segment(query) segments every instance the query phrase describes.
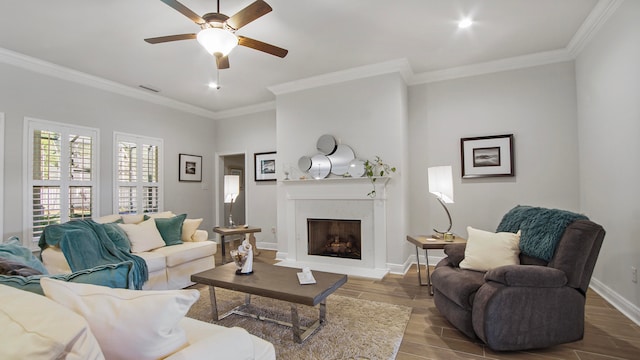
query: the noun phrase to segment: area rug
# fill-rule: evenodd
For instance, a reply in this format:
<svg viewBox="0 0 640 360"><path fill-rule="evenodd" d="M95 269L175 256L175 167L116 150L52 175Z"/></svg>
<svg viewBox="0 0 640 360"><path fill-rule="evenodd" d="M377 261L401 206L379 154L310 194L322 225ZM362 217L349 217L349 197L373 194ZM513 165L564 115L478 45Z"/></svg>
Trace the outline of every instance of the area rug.
<svg viewBox="0 0 640 360"><path fill-rule="evenodd" d="M291 328L273 323L237 315L233 315L214 323L228 327L237 326L245 329L252 334L271 342L275 346L277 359L282 360L306 359L319 360L378 360L395 359L398 350L411 313L410 307L357 299L331 294L326 300L326 323L302 344L294 343ZM248 310L270 318L290 322L290 303L254 296L251 299L251 306ZM208 286L200 289L201 297L191 308L187 316L211 323L211 308ZM216 293L219 313L221 314L244 302L244 293L217 288ZM308 326L318 318L318 307L312 307L299 305L298 309L301 325Z"/></svg>

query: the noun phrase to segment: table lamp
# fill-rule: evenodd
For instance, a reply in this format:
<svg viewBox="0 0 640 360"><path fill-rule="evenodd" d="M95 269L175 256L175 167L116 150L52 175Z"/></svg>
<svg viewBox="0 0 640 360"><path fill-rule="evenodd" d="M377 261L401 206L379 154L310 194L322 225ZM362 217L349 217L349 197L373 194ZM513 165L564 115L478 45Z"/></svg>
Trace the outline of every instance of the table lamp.
<svg viewBox="0 0 640 360"><path fill-rule="evenodd" d="M229 223L228 225L231 229L234 225L232 215L232 206L236 199L239 194L239 185L240 183L238 175L224 175L224 203L230 203L229 216Z"/></svg>
<svg viewBox="0 0 640 360"><path fill-rule="evenodd" d="M452 168L451 166L428 167L428 178L429 192L435 195L440 203L443 207L447 215L449 221L449 225L446 231L441 231L433 229L436 233L440 234L446 240L453 241L453 235L450 231L452 227L452 222L450 214L445 204L446 203L453 203L453 191Z"/></svg>

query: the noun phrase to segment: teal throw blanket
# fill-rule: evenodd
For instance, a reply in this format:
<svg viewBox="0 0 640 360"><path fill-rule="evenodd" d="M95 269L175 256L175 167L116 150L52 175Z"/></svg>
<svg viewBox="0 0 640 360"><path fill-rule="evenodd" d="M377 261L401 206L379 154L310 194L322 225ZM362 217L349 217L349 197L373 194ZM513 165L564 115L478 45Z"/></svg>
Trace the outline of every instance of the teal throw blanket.
<svg viewBox="0 0 640 360"><path fill-rule="evenodd" d="M545 260L550 261L554 254L557 244L561 238L567 226L571 223L577 220L589 220L586 216L563 210L518 205L505 214L496 231L499 232L510 232L515 233L521 229L520 248L521 252L527 255Z"/></svg>
<svg viewBox="0 0 640 360"><path fill-rule="evenodd" d="M22 245L17 237L12 237L5 243L0 244L0 258L18 262L37 270L43 274L48 274L47 270L41 262L33 254L31 250L23 246Z"/></svg>
<svg viewBox="0 0 640 360"><path fill-rule="evenodd" d="M139 290L148 278L148 269L144 259L118 247L105 230L105 225L97 223L91 220L74 220L66 223L46 226L39 240L39 247L43 250L50 246L58 246L62 251L72 271L77 271L92 268L99 265L120 263L126 261L132 261L134 264L131 274L132 287Z"/></svg>

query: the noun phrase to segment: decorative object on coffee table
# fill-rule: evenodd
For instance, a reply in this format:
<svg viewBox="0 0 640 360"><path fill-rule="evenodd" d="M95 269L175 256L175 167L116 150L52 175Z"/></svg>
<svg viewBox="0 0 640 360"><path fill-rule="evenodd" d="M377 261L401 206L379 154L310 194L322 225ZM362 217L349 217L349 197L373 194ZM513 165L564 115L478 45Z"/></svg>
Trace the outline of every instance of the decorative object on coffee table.
<svg viewBox="0 0 640 360"><path fill-rule="evenodd" d="M216 233L220 235L221 255L223 265L226 263L226 241L225 237L232 235L248 235L248 239L250 244L252 245L253 253L255 256L259 256L260 252L257 250L255 237L253 234L257 232L261 232L261 228L248 226L247 225L243 226L238 226L233 228L221 227L214 227L213 230Z"/></svg>
<svg viewBox="0 0 640 360"><path fill-rule="evenodd" d="M235 263L237 268L236 275L249 275L253 273L253 254L252 245L247 241L249 240L244 240L237 250L231 250L230 254Z"/></svg>

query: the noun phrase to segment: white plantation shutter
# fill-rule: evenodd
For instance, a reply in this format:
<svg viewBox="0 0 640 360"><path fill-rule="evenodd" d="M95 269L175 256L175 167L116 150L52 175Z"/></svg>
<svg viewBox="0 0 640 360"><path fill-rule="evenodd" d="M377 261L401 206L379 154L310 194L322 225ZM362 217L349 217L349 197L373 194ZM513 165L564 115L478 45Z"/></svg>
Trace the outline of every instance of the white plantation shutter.
<svg viewBox="0 0 640 360"><path fill-rule="evenodd" d="M114 200L114 207L119 214L151 213L162 211L162 183L161 179L162 155L162 139L119 133L114 133L115 160L115 188L114 193L117 195Z"/></svg>
<svg viewBox="0 0 640 360"><path fill-rule="evenodd" d="M98 208L96 198L98 182L97 150L98 146L98 129L82 127L59 123L27 118L25 122L27 138L27 157L26 164L28 192L25 209L29 212L25 215L26 245L35 248L43 230L47 225L60 223L79 218L91 218Z"/></svg>

